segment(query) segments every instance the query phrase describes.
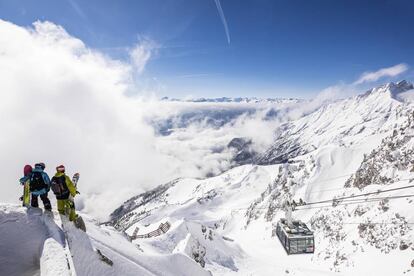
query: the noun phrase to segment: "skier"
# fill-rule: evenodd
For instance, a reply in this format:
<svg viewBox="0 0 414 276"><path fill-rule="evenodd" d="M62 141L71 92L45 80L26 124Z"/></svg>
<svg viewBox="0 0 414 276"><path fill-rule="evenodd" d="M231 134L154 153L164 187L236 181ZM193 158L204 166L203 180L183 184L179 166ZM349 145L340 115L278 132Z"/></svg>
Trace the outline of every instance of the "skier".
<svg viewBox="0 0 414 276"><path fill-rule="evenodd" d="M69 209L68 213L69 213L69 221L75 221L78 217L75 210L75 206L74 202L72 198L76 196L79 193L71 180L65 173L65 166L61 165L56 168L56 173L54 177L52 177L52 182L51 186L57 200L57 204L59 213L65 215L66 213L66 209Z"/></svg>
<svg viewBox="0 0 414 276"><path fill-rule="evenodd" d="M45 163L37 163L32 171L30 175L30 191L32 195L31 200L31 207L38 207L38 196L40 196L44 206L45 210L51 211L51 204L48 198L48 193L50 189L50 179L46 172L44 172L45 167Z"/></svg>

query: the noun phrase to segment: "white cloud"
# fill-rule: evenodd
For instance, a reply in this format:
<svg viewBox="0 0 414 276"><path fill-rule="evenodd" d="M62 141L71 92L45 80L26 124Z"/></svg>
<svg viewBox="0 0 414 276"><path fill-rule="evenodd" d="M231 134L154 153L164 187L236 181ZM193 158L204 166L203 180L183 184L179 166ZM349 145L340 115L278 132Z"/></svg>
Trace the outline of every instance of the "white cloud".
<svg viewBox="0 0 414 276"><path fill-rule="evenodd" d="M353 83L356 85L368 82L373 82L379 80L380 78L387 77L394 77L399 75L403 73L408 70L408 66L406 64L402 63L391 67L385 68L383 68L374 72L366 72L362 74L358 80Z"/></svg>
<svg viewBox="0 0 414 276"><path fill-rule="evenodd" d="M145 67L157 48L158 48L157 44L152 40L146 38L139 41L130 51L130 55L132 63L136 69L138 73L142 73L144 71Z"/></svg>
<svg viewBox="0 0 414 276"><path fill-rule="evenodd" d="M136 89L131 80L136 68L144 68L151 55L147 41L135 48L133 64L111 59L97 51L89 48L80 40L71 36L61 27L50 22L35 22L33 28L25 28L0 20L0 123L1 127L0 144L0 164L2 171L0 202L16 202L22 190L17 182L24 165L42 161L46 163L48 173L53 175L56 165L65 164L68 173L81 172L81 178L79 185L82 199L78 207L103 219L125 200L147 189L166 182L177 177L201 177L210 172L219 172L229 167L230 151L215 151L220 147L224 147L233 137L248 135L252 128L241 122L234 127L229 126L220 129L206 128L204 122L195 123L185 130L180 130L168 137L157 137L147 118L167 118L184 110L198 110L194 105L183 103L167 103L138 96L128 97L128 92ZM212 104L205 109L223 108Z"/></svg>
<svg viewBox="0 0 414 276"><path fill-rule="evenodd" d="M100 218L104 218L125 200L147 189L179 177L202 177L211 172L219 173L229 167L230 151L225 147L233 137L252 137L255 149L264 150L273 140L273 131L279 124L291 119L295 119L318 108L323 103L345 93L349 86L332 87L322 93L312 102L302 105L261 106L256 113L243 115L219 128L209 127L207 121L197 121L184 129L178 129L169 136L157 136L148 120L175 118L177 114L226 109L230 110L256 108L247 104L232 104L165 102L140 96L128 97L129 91L136 89L136 83L131 83L135 70L142 71L158 46L149 40L143 40L131 50L131 64L111 59L97 51L89 48L80 40L70 35L61 27L49 22L35 22L33 28L25 28L0 20L0 153L0 164L3 173L0 185L0 202L16 202L22 190L17 183L24 165L42 161L47 164L47 173L52 174L56 165L65 164L69 174L79 171L81 175L80 188L83 200L78 206ZM274 120L269 120L266 115L270 108L277 108L281 115Z"/></svg>
<svg viewBox="0 0 414 276"><path fill-rule="evenodd" d="M110 59L98 52L86 47L80 40L71 36L61 27L49 22L36 22L33 28L25 28L0 20L0 123L1 127L0 144L2 174L0 201L16 202L21 190L17 182L24 164L42 161L47 164L47 171L52 175L55 166L61 163L65 164L69 173L81 172L80 186L86 210L102 217L112 211L120 202L144 189L166 181L174 176L174 166L170 165L168 156L164 156L156 151L154 145L155 138L152 127L143 121L143 109L145 105L141 99L126 96L130 84L132 68L130 64ZM139 57L135 56L135 62L139 63Z"/></svg>

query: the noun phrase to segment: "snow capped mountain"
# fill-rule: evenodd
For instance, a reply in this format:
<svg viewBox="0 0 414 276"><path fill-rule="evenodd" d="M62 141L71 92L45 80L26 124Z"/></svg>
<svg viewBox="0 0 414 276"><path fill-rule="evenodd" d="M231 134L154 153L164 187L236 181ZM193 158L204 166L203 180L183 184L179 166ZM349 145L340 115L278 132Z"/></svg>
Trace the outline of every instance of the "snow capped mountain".
<svg viewBox="0 0 414 276"><path fill-rule="evenodd" d="M413 275L414 204L410 182L414 179L412 149L413 114L414 106L409 99L413 85L405 81L380 86L361 95L327 104L302 118L281 125L276 131L274 143L262 153L250 151L249 139L235 139L228 145L236 150L239 163L252 163L234 168L220 175L202 180L187 178L177 179L150 191L132 198L111 214L111 225L133 237L133 231L144 234L149 233L162 223L171 223L171 229L156 237L132 240L145 252L155 252L162 254L181 252L215 275L315 275L364 275ZM287 255L274 233L276 222L285 215L284 206L287 200L304 201L304 205L297 207L293 214L294 218L304 221L315 232L315 253L311 255Z"/></svg>
<svg viewBox="0 0 414 276"><path fill-rule="evenodd" d="M399 94L413 89L413 85L405 81L402 81L396 84L390 83L373 89L362 95L328 104L323 106L316 111L298 120L285 124L277 130L275 142L267 151L256 157L254 163L261 164L272 164L285 162L291 158L310 152L322 145L332 144L346 146L374 135L380 135L386 133L393 127L395 123L401 123L397 114L402 103L396 99Z"/></svg>
<svg viewBox="0 0 414 276"><path fill-rule="evenodd" d="M414 275L414 160L413 153L414 119L413 84L404 81L374 88L361 95L329 103L302 117L282 124L275 130L273 143L262 152L252 147L253 141L247 137L233 137L226 145L234 154L234 167L218 175L202 179L184 177L175 179L130 199L113 211L108 222L102 223L83 213L88 232L82 232L56 213L52 215L5 204L0 205L0 245L5 254L0 254L0 273L7 275L229 275L301 275L305 276L326 275ZM292 217L307 224L314 234L314 254L287 255L276 234L276 223L285 216L287 202L296 202ZM245 107L252 103L218 103L226 105L241 104ZM233 106L226 111L237 109Z"/></svg>

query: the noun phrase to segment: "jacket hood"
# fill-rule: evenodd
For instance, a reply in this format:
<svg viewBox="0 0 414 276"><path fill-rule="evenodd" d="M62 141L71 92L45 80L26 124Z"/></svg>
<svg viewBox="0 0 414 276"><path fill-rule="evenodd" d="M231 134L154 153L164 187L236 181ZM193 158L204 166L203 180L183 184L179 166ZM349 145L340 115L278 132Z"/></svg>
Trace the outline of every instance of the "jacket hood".
<svg viewBox="0 0 414 276"><path fill-rule="evenodd" d="M33 172L43 172L44 171L42 167L40 166L35 166L33 170Z"/></svg>

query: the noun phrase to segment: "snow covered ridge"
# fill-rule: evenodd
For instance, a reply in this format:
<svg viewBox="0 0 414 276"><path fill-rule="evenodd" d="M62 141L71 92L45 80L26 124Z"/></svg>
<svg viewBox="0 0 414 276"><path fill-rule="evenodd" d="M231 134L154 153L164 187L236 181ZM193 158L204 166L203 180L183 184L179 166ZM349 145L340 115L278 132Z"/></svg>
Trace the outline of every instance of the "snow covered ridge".
<svg viewBox="0 0 414 276"><path fill-rule="evenodd" d="M414 89L414 85L406 80L403 80L397 83L391 82L383 85L372 89L366 92L362 97L366 97L374 93L382 93L391 94L392 97L397 98L399 94L409 91Z"/></svg>
<svg viewBox="0 0 414 276"><path fill-rule="evenodd" d="M408 187L414 185L413 152L414 107L407 96L413 88L407 81L385 85L371 90L365 94L325 105L312 113L283 125L277 130L273 145L264 152L250 155L246 165L236 167L220 175L202 180L186 178L178 179L130 199L111 215L111 225L131 236L136 229L143 235L154 230L162 223L168 222L173 226L163 236L133 240L144 252L153 251L159 254L170 254L177 251L186 255L205 270L219 275L414 275L414 188ZM275 224L285 214L281 207L287 199L302 200L308 204L296 208L293 216L308 224L315 234L315 255L287 256L275 234ZM249 141L241 139L233 141L234 150L241 152L250 145Z"/></svg>
<svg viewBox="0 0 414 276"><path fill-rule="evenodd" d="M84 215L87 226L87 233L78 229L70 222L61 217L54 211L53 216L49 213L43 213L39 208L29 209L8 204L0 204L0 243L1 247L0 258L0 275L16 276L27 275L60 276L143 275L147 276L162 275L186 275L190 276L197 275L207 276L211 274L206 271L184 254L180 252L161 255L143 251L132 243L123 235L111 227L100 225L93 219Z"/></svg>
<svg viewBox="0 0 414 276"><path fill-rule="evenodd" d="M413 86L414 85L404 80L397 83L389 83L372 89L361 95L327 104L315 111L295 121L292 121L282 125L276 130L274 142L265 152L259 153L247 160L249 163L262 164L261 165L283 163L290 159L311 152L320 146L330 144L347 146L355 140L361 140L376 133L386 133L395 127L395 124L401 124L406 118L401 114L406 110L411 110L412 106L409 95L414 94ZM244 149L241 149L236 155L235 159L241 159L237 154L244 154L250 150L248 146Z"/></svg>

